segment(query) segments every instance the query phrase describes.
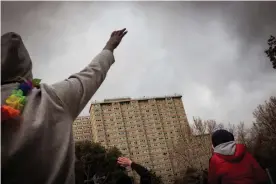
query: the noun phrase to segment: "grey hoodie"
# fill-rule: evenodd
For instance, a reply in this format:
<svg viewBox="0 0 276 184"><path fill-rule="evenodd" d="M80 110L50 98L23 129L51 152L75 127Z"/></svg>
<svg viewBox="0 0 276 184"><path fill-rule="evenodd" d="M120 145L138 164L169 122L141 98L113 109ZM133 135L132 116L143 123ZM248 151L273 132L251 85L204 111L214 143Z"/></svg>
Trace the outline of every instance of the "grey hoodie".
<svg viewBox="0 0 276 184"><path fill-rule="evenodd" d="M1 122L1 144L1 168L2 182L10 184L16 183L25 184L71 184L75 183L74 174L74 144L72 132L72 123L78 115L83 109L104 80L107 73L110 67L114 62L114 57L112 52L108 50L104 50L98 54L84 70L71 76L67 79L52 85L42 84L40 89L34 89L29 93L25 107L20 120L10 120ZM20 77L27 79L32 79L32 62L20 36L14 33L7 33L1 37L1 105L5 104L5 99L10 95L12 90L16 88L22 80Z"/></svg>
<svg viewBox="0 0 276 184"><path fill-rule="evenodd" d="M221 154L222 155L234 155L236 150L236 145L235 141L228 141L230 142L226 142L218 145L214 148L214 152L217 153Z"/></svg>

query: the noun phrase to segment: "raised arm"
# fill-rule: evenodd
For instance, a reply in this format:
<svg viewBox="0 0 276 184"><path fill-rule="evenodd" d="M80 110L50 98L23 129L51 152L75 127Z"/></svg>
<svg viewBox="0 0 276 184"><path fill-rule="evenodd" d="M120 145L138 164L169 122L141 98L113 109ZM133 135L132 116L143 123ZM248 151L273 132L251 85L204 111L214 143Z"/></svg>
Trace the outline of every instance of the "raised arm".
<svg viewBox="0 0 276 184"><path fill-rule="evenodd" d="M131 164L131 168L137 172L141 177L150 177L150 172L144 167L143 166L133 162Z"/></svg>
<svg viewBox="0 0 276 184"><path fill-rule="evenodd" d="M123 157L119 157L117 161L118 164L124 167L130 167L138 173L136 174L139 174L142 179L149 179L150 177L150 172L144 167L136 163L132 162L129 158Z"/></svg>
<svg viewBox="0 0 276 184"><path fill-rule="evenodd" d="M103 50L97 55L87 67L80 72L72 75L67 79L52 85L54 91L57 95L59 99L63 104L65 108L74 120L84 108L89 101L98 89L104 80L109 69L114 62L113 52L120 43L122 39L127 32L126 29L121 29L123 30L115 31L112 33L110 38Z"/></svg>

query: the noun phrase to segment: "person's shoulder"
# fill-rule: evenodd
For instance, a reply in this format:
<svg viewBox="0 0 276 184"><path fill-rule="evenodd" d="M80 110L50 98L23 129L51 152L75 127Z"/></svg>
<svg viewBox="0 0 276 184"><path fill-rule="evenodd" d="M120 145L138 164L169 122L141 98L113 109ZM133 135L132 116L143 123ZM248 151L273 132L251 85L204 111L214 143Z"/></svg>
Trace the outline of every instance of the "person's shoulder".
<svg viewBox="0 0 276 184"><path fill-rule="evenodd" d="M220 164L224 162L226 162L221 158L220 157L217 153L214 153L210 159L210 163L216 164Z"/></svg>
<svg viewBox="0 0 276 184"><path fill-rule="evenodd" d="M243 148L243 149L247 149L246 145L241 143L236 143L236 147Z"/></svg>
<svg viewBox="0 0 276 184"><path fill-rule="evenodd" d="M46 97L50 98L55 101L57 100L59 101L58 95L56 93L52 85L46 84L47 83L42 83L38 89L39 90L40 90L42 94L40 95L44 98L48 98Z"/></svg>
<svg viewBox="0 0 276 184"><path fill-rule="evenodd" d="M55 91L51 85L44 83L42 83L39 88L33 89L30 99L34 104L41 105L48 108L51 108L51 111L62 111L61 108L63 108L63 111L67 111L65 110L65 106L61 99L60 99Z"/></svg>

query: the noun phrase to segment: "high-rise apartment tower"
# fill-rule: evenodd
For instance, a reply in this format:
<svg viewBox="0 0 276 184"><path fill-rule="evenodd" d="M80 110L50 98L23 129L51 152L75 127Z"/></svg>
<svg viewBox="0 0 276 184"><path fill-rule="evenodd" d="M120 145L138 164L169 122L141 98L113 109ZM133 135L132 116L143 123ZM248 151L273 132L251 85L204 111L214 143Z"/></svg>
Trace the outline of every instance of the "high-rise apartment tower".
<svg viewBox="0 0 276 184"><path fill-rule="evenodd" d="M157 175L161 175L165 183L172 183L179 173L177 162L173 157L178 141L181 136L190 136L190 130L188 122L180 95L176 95L174 96L170 96L136 99L126 98L105 100L102 102L93 102L90 108L92 132L92 140L98 142L107 147L111 147L115 146L120 149L124 155L145 166L155 171Z"/></svg>
<svg viewBox="0 0 276 184"><path fill-rule="evenodd" d="M73 130L74 140L77 141L92 140L92 128L90 120L90 116L80 116L74 121L73 126Z"/></svg>

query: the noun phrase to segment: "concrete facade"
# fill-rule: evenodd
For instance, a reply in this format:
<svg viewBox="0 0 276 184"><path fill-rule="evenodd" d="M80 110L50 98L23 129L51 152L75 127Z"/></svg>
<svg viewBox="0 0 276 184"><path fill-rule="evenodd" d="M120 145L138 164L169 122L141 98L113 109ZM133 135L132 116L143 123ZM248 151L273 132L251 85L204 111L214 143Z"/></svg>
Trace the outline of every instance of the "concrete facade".
<svg viewBox="0 0 276 184"><path fill-rule="evenodd" d="M108 148L116 146L127 157L140 164L154 171L157 175L162 176L164 183L169 184L175 182L173 181L183 175L183 170L188 167L192 167L200 169L204 168L208 168L208 163L211 153L210 147L211 143L209 135L194 136L191 133L180 94L175 96L169 96L149 98L134 99L128 98L112 99L101 102L92 103L90 110L90 116L82 117L77 118L73 125L75 141L91 140L99 143ZM134 173L129 173L135 177L135 181L139 181L139 177Z"/></svg>
<svg viewBox="0 0 276 184"><path fill-rule="evenodd" d="M161 176L166 183L172 183L179 173L177 162L173 157L175 149L178 145L178 141L181 136L186 136L190 135L190 130L181 98L181 96L168 96L164 97L134 99L127 98L106 100L102 102L92 104L90 109L92 130L92 140L98 142L107 147L111 147L115 146L119 148L123 154L138 163L140 163L156 172L156 174ZM180 132L180 130L184 130L184 132Z"/></svg>
<svg viewBox="0 0 276 184"><path fill-rule="evenodd" d="M77 141L92 140L92 128L90 118L90 116L80 116L74 121L73 126L73 130L74 140Z"/></svg>

